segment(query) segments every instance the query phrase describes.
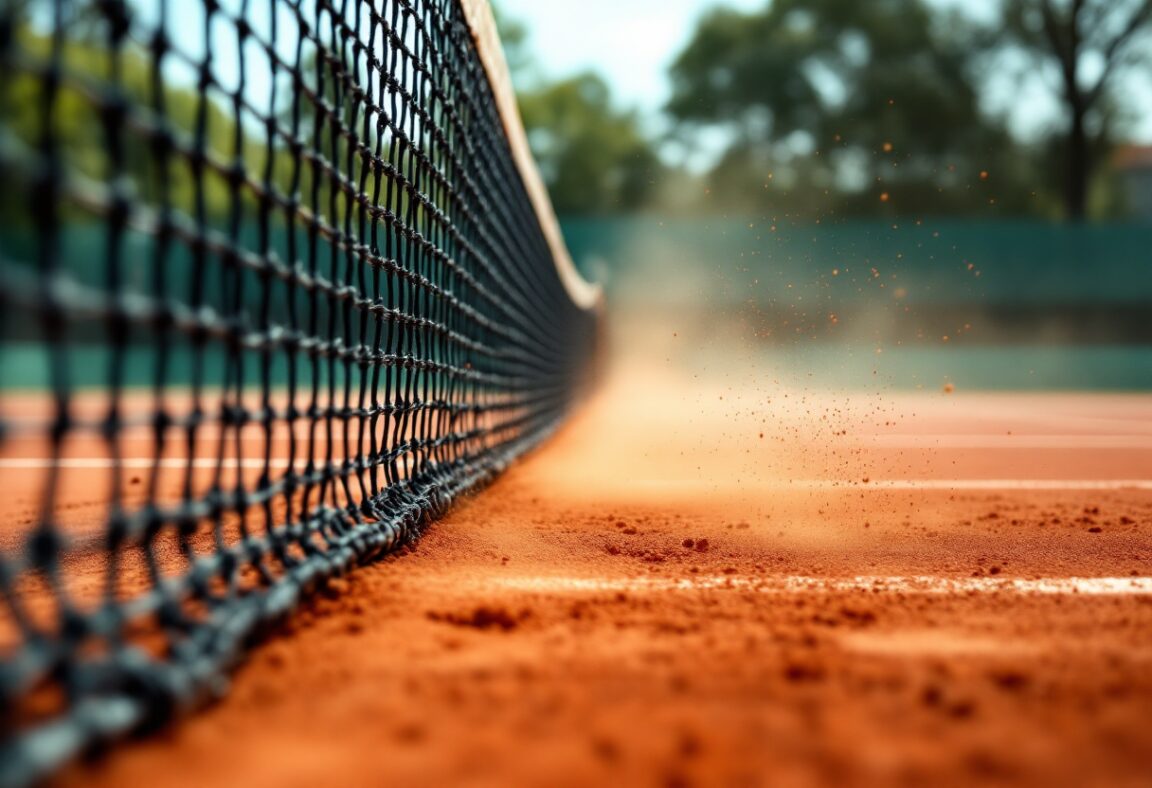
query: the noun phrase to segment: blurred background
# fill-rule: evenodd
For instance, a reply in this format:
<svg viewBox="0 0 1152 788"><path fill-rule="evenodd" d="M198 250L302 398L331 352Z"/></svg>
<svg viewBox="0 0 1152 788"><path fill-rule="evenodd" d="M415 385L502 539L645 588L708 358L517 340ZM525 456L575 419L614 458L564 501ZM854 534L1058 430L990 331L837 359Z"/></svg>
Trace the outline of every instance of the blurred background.
<svg viewBox="0 0 1152 788"><path fill-rule="evenodd" d="M498 0L498 16L530 138L579 267L608 285L618 345L724 374L742 371L818 388L1152 390L1152 6L1148 0L640 0L589 0L579 5Z"/></svg>
<svg viewBox="0 0 1152 788"><path fill-rule="evenodd" d="M617 351L820 388L1152 390L1152 0L586 0L574 3L498 0L496 8L525 123L578 266L607 285ZM52 13L66 13L63 65L73 75L96 74L142 106L158 102L175 127L203 128L207 151L223 162L242 157L250 173L265 173L282 193L311 193L310 168L295 183L290 151L262 142L268 120L291 126L292 77L250 41L238 42L233 26L205 18L203 4L152 0L75 0L56 9L47 0L6 0L0 40L42 60L51 50ZM138 145L109 146L107 122L79 81L64 81L57 97L53 129L71 172L152 205L164 200L173 210L229 232L233 187L223 173L208 171L198 187L186 168L157 167L159 153ZM144 234L125 233L122 276L130 289L179 297L193 273L191 257ZM50 377L38 322L3 315L11 340L0 354L0 386L43 386ZM0 105L10 133L0 144L34 144L41 121L42 80L26 72L0 82ZM58 239L63 264L77 281L101 289L107 271L91 262L107 242L101 223L81 220L82 205ZM36 215L20 187L0 191L0 247L20 265L36 259ZM246 15L253 31L311 76L317 55L308 41L298 51L288 23L276 33L266 3L221 0L218 7ZM76 321L70 363L79 385L104 381L110 364L96 338L106 327ZM160 75L139 32L156 28L160 19L171 40ZM122 12L129 43L109 57L109 20ZM129 383L148 384L154 363L143 357L128 364ZM214 83L200 102L197 65L210 51ZM290 234L275 226L268 244L284 259L293 259ZM323 149L342 150L347 141L313 129ZM175 347L173 367L188 368L192 348ZM246 219L236 232L255 243L261 229ZM226 296L211 287L200 296L208 307ZM328 182L319 182L317 205L329 205ZM249 99L235 123L234 95Z"/></svg>

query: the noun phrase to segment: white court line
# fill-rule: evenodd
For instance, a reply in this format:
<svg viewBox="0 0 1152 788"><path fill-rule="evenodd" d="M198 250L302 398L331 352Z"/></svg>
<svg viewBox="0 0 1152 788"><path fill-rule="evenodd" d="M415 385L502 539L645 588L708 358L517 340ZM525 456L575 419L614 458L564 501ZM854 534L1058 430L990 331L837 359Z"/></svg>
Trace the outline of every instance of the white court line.
<svg viewBox="0 0 1152 788"><path fill-rule="evenodd" d="M518 590L546 592L577 592L741 590L770 594L783 594L809 592L867 592L933 595L984 594L995 593L1025 595L1152 596L1152 577L1121 577L1016 579L995 577L963 578L944 578L932 576L859 576L847 578L826 578L806 576L752 577L713 575L679 579L642 577L623 578L514 577L498 581L502 585Z"/></svg>
<svg viewBox="0 0 1152 788"><path fill-rule="evenodd" d="M853 446L864 448L905 449L986 449L990 450L1021 449L1068 450L1089 449L1152 449L1152 434L1079 435L1067 434L1006 435L1002 434L879 434L877 435L853 436L848 438Z"/></svg>
<svg viewBox="0 0 1152 788"><path fill-rule="evenodd" d="M826 479L749 482L740 486L751 489L786 490L874 491L1005 491L1017 490L1082 491L1137 490L1152 491L1152 480L1143 479L1123 480L977 479L910 479L855 481ZM55 461L49 458L1 458L0 470L108 470L117 465L107 458L67 458ZM125 458L120 461L119 467L130 470L167 469L186 469L190 463L183 458ZM259 470L265 468L263 459L225 459L221 464L214 458L200 457L191 462L193 469L214 469L220 465L226 469ZM632 483L639 488L678 490L697 488L710 489L716 485L706 480L636 480ZM269 468L283 470L291 466L286 458L272 458ZM303 468L307 458L297 458L294 467ZM316 457L317 464L325 462L324 457Z"/></svg>
<svg viewBox="0 0 1152 788"><path fill-rule="evenodd" d="M214 469L218 468L248 470L262 470L266 467L263 459L226 459L220 462L213 458L199 457L190 462L181 458L166 458L159 460L148 458L124 458L118 464L107 458L69 458L56 461L44 458L20 458L0 459L0 470L107 470L117 467L128 470L175 469L180 471L190 466L195 469ZM268 464L269 469L284 470L293 467L302 471L307 464L307 457L298 457L293 465L285 458L273 458ZM396 461L399 467L407 467L411 460L407 458ZM314 458L317 465L325 464L328 460L321 455ZM339 465L343 460L337 454L331 461Z"/></svg>
<svg viewBox="0 0 1152 788"><path fill-rule="evenodd" d="M1071 480L1025 479L905 479L901 480L874 480L867 482L842 482L823 480L810 480L784 483L784 487L793 486L805 489L902 490L980 491L985 490L1063 490L1082 491L1131 489L1140 490L1152 490L1152 480Z"/></svg>
<svg viewBox="0 0 1152 788"><path fill-rule="evenodd" d="M1093 480L1083 479L908 479L857 481L822 479L755 481L738 484L739 487L754 490L779 490L884 491L1000 491L1023 490L1077 491L1140 490L1152 491L1152 480L1146 479ZM698 479L671 480L636 480L632 482L636 487L671 491L697 488L710 490L717 488L718 482Z"/></svg>
<svg viewBox="0 0 1152 788"><path fill-rule="evenodd" d="M266 466L262 459L247 459L243 460L227 459L220 463L214 458L196 458L190 463L184 459L168 458L157 460L149 458L126 458L117 463L105 458L73 458L58 460L39 458L0 459L0 470L107 470L116 466L126 469L136 470L161 469L185 469L190 465L196 469L214 469L220 466L231 469L262 469ZM286 469L290 466L286 459L273 459L268 466L275 469ZM302 469L306 465L307 459L298 459L294 466ZM324 458L317 458L317 463L325 462Z"/></svg>
<svg viewBox="0 0 1152 788"><path fill-rule="evenodd" d="M1104 434L1098 433L1085 434L925 433L855 433L843 437L850 445L865 448L916 449L1152 449L1152 431L1141 424L1142 433L1132 430L1125 433ZM116 439L125 443L153 443L156 436L149 425L136 425L122 432ZM328 442L326 426L320 421L315 437L306 426L297 426L294 436L298 441L314 440L320 443ZM206 428L197 438L207 443L235 439L235 431ZM262 444L265 440L263 429L258 425L249 425L241 437L244 442ZM15 437L26 440L42 439L42 431L24 430ZM334 425L331 443L345 443L343 428L339 425ZM286 442L291 435L286 431L278 429L272 435L274 442ZM362 437L354 426L347 440L355 442Z"/></svg>

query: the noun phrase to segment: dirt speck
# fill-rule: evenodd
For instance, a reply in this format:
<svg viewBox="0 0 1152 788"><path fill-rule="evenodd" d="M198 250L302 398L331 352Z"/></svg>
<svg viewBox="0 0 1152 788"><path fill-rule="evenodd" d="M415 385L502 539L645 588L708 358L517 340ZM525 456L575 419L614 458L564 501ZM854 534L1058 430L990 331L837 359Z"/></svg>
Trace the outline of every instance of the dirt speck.
<svg viewBox="0 0 1152 788"><path fill-rule="evenodd" d="M518 614L514 614L505 608L498 607L478 606L474 610L462 613L456 612L439 612L433 611L428 613L428 618L435 621L461 627L467 627L483 630L494 630L511 631L518 627L521 622L530 615L527 611L522 611Z"/></svg>
<svg viewBox="0 0 1152 788"><path fill-rule="evenodd" d="M793 661L786 665L784 671L784 678L791 683L815 683L822 682L826 677L826 672L823 666L813 662L805 661Z"/></svg>
<svg viewBox="0 0 1152 788"><path fill-rule="evenodd" d="M1022 671L1009 669L993 670L989 676L995 685L1004 690L1013 692L1025 689L1030 684L1030 677Z"/></svg>

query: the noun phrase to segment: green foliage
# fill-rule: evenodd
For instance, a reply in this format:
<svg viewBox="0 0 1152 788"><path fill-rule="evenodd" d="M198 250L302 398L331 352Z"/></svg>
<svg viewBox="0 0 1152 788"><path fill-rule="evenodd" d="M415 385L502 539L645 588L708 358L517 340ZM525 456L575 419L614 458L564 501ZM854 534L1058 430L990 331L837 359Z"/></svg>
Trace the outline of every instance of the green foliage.
<svg viewBox="0 0 1152 788"><path fill-rule="evenodd" d="M1027 53L1031 67L1051 65L1059 76L1058 98L1062 108L1062 126L1047 144L1045 173L1058 175L1049 182L1062 194L1063 214L1074 220L1107 213L1116 198L1107 194L1107 174L1100 169L1115 141L1118 129L1126 125L1124 91L1134 78L1152 83L1152 0L1003 0L1001 16L993 33L1001 51Z"/></svg>
<svg viewBox="0 0 1152 788"><path fill-rule="evenodd" d="M522 23L501 13L498 4L494 8L500 36L516 87L521 114L528 134L529 142L557 211L562 214L583 215L633 212L651 206L667 172L658 155L655 142L645 133L637 112L617 109L607 82L596 73L582 73L558 80L548 80L541 73L531 53L527 30Z"/></svg>
<svg viewBox="0 0 1152 788"><path fill-rule="evenodd" d="M248 179L259 182L267 176L282 195L292 195L295 161L282 137L268 138L263 127L242 121L222 91L198 91L190 81L174 78L150 52L128 37L114 47L108 39L108 21L84 3L62 11L73 16L60 24L65 33L57 44L25 16L17 17L9 47L15 68L0 81L0 100L5 166L15 178L26 177L47 143L60 163L60 176L68 182L63 192L70 196L114 186L139 206L166 206L173 211L223 228L235 211L250 217L257 199L252 189L234 187L226 171L241 161ZM30 224L27 206L15 197L20 190L8 190L0 199L0 222L10 227ZM43 74L58 46L63 75L54 93L49 96ZM307 195L314 176L304 164L296 181L296 191ZM79 220L84 212L73 198L62 206L68 218ZM189 152L199 147L206 156L206 165L197 170ZM156 144L161 128L170 136L174 148L167 150ZM125 116L112 124L108 106L124 106ZM327 205L330 184L320 182L321 205ZM330 133L317 134L319 142L330 141Z"/></svg>
<svg viewBox="0 0 1152 788"><path fill-rule="evenodd" d="M660 176L661 164L651 144L643 135L635 113L614 110L608 85L596 74L583 74L519 94L519 101L529 139L556 208L561 213L588 214L635 211L647 203Z"/></svg>
<svg viewBox="0 0 1152 788"><path fill-rule="evenodd" d="M520 82L530 77L535 68L535 63L529 45L529 33L523 23L502 13L499 5L493 5L493 11L505 57L514 81Z"/></svg>
<svg viewBox="0 0 1152 788"><path fill-rule="evenodd" d="M79 6L59 50L64 75L54 95L48 96L40 71L52 58L53 41L28 22L17 27L12 45L23 65L5 78L0 103L10 156L30 160L50 138L68 177L106 186L114 182L142 202L157 204L166 190L169 206L195 216L198 199L202 199L206 216L220 216L228 210L230 189L222 177L208 175L202 179L202 196L198 197L196 181L186 160L159 152L137 136L140 128L163 124L173 131L178 144L192 146L194 131L202 121L206 150L214 159L227 162L237 155L236 122L218 103L165 79L148 53L130 41L117 48L109 47L102 22L85 16L86 6ZM111 128L102 107L117 101L130 108L133 122ZM25 223L20 204L10 201L0 209L5 223ZM241 154L256 162L266 159L260 147L241 134Z"/></svg>
<svg viewBox="0 0 1152 788"><path fill-rule="evenodd" d="M719 9L706 16L672 68L673 94L667 108L685 136L709 126L727 129L734 141L712 177L720 198L734 204L804 206L878 214L902 205L923 212L996 212L1026 209L1033 189L1008 177L1021 157L1003 124L980 113L980 88L972 69L977 32L958 15L938 10L923 0L881 0L850 4L839 0L777 0L756 13ZM990 189L991 172L999 176Z"/></svg>

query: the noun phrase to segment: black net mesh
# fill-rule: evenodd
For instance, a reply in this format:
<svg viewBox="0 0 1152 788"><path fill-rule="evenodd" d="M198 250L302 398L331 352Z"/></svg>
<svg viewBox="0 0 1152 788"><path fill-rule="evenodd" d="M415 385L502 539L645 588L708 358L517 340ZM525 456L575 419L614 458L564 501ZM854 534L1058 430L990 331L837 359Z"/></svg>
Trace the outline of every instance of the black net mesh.
<svg viewBox="0 0 1152 788"><path fill-rule="evenodd" d="M580 388L594 340L595 316L573 302L557 273L554 258L518 168L460 0L0 0L0 521L0 783L31 780L77 752L156 725L221 693L226 672L251 641L326 580L405 544L457 497L483 483L553 430Z"/></svg>

